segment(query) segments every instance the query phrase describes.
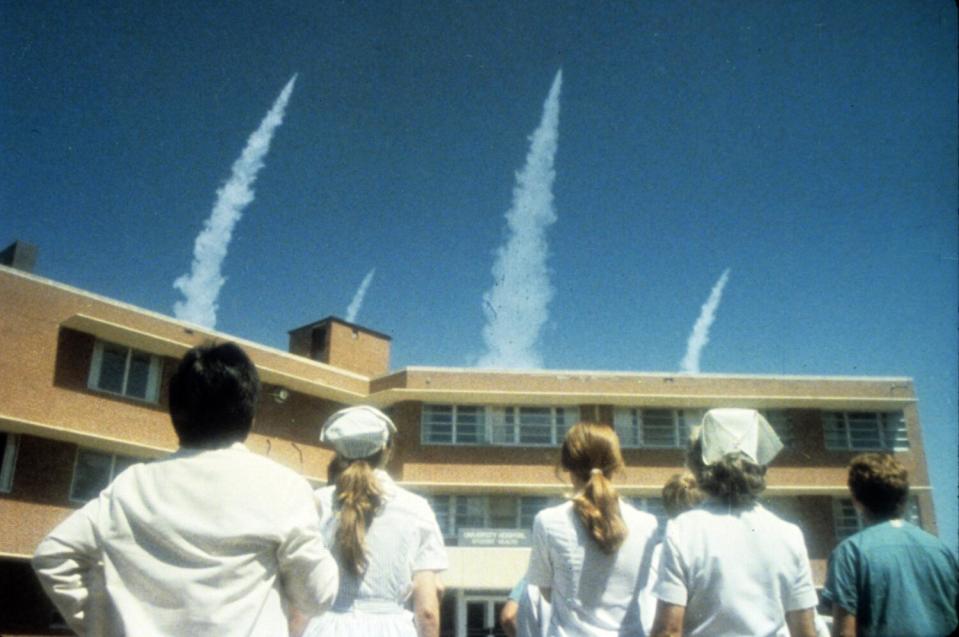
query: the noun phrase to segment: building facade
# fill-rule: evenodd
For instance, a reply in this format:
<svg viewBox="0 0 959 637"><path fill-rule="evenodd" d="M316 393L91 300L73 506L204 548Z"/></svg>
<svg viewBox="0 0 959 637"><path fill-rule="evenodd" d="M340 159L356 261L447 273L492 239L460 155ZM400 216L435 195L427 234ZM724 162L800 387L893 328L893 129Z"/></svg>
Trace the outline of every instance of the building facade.
<svg viewBox="0 0 959 637"><path fill-rule="evenodd" d="M817 585L824 581L826 558L839 540L862 526L845 490L846 464L856 452L881 449L895 452L909 470L912 487L910 517L933 534L936 528L913 382L907 378L805 377L574 371L508 371L414 367L389 371L390 337L332 317L290 331L288 352L252 343L72 288L8 267L0 266L0 595L0 634L65 632L30 571L29 559L40 538L73 510L92 497L129 464L162 456L176 449L176 439L167 414L167 383L179 357L195 344L231 339L246 349L257 366L264 386L248 447L294 469L318 486L324 484L331 452L318 444L319 427L330 413L348 404L369 403L390 412L399 429L398 440L389 469L399 483L430 498L446 538L452 567L444 576L443 635L500 635L494 621L506 593L526 570L531 519L539 509L561 500L568 488L557 471L559 445L567 428L581 419L606 423L619 433L627 467L615 482L623 497L658 515L662 483L682 468L687 433L707 408L736 406L761 409L787 445L769 469L765 505L803 528Z"/></svg>

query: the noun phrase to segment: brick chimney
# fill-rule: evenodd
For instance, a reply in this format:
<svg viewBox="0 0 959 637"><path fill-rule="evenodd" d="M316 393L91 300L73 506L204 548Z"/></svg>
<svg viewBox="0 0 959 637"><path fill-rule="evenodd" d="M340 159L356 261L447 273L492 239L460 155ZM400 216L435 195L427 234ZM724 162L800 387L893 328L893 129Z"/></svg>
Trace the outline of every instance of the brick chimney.
<svg viewBox="0 0 959 637"><path fill-rule="evenodd" d="M342 320L333 316L321 320L289 331L289 349L290 353L368 376L376 376L389 371L391 337Z"/></svg>

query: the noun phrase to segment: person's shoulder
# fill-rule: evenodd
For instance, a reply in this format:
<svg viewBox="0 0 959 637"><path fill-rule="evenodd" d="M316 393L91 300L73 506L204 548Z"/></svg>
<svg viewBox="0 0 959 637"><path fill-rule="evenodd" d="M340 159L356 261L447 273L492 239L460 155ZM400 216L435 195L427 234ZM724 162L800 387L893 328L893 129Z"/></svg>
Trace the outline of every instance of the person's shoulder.
<svg viewBox="0 0 959 637"><path fill-rule="evenodd" d="M535 516L534 521L534 525L538 523L545 526L553 525L567 521L573 513L573 504L571 500L567 500L561 503L541 509Z"/></svg>
<svg viewBox="0 0 959 637"><path fill-rule="evenodd" d="M427 512L432 513L433 511L429 501L426 497L411 491L398 485L394 485L393 489L390 492L390 499L401 505L404 508L418 513Z"/></svg>
<svg viewBox="0 0 959 637"><path fill-rule="evenodd" d="M638 509L628 502L620 499L620 510L622 515L628 526L632 529L643 529L653 531L658 527L659 523L656 517L652 514Z"/></svg>

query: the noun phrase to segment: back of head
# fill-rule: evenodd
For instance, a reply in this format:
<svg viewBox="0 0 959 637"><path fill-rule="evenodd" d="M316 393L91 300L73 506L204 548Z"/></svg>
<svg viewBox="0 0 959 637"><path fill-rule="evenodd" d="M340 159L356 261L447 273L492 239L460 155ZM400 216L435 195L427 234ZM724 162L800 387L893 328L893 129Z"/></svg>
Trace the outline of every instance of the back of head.
<svg viewBox="0 0 959 637"><path fill-rule="evenodd" d="M675 474L669 478L662 490L663 505L668 518L674 518L683 513L693 509L703 501L704 496L697 486L695 477L689 471L681 474Z"/></svg>
<svg viewBox="0 0 959 637"><path fill-rule="evenodd" d="M218 447L245 440L251 430L260 383L255 366L243 350L232 342L216 345L206 345L193 348L184 355L170 381L169 392L169 403L171 418L181 445L191 447Z"/></svg>
<svg viewBox="0 0 959 637"><path fill-rule="evenodd" d="M875 520L891 519L901 515L905 506L909 491L908 474L904 466L890 454L876 453L867 453L854 456L849 465L848 485L852 494L863 506L871 518Z"/></svg>
<svg viewBox="0 0 959 637"><path fill-rule="evenodd" d="M698 427L693 433L687 451L687 468L691 471L700 490L707 496L718 502L726 505L729 509L738 511L751 508L758 500L766 485L765 477L766 467L753 462L743 454L738 452L727 453L720 460L707 465L703 459L701 431Z"/></svg>
<svg viewBox="0 0 959 637"><path fill-rule="evenodd" d="M621 546L628 532L620 511L618 494L611 482L612 475L624 467L617 436L609 425L590 423L578 423L567 432L561 451L561 466L585 485L582 491L573 498L573 505L580 519L604 553L613 553Z"/></svg>

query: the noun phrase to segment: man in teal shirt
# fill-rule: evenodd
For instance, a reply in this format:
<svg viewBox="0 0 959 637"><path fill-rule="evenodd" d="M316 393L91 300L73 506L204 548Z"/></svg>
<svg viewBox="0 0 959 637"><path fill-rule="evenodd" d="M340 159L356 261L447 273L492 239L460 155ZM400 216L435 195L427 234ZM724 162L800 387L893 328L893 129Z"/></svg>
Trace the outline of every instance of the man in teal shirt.
<svg viewBox="0 0 959 637"><path fill-rule="evenodd" d="M840 543L831 555L823 596L833 604L833 637L875 636L880 637L933 637L950 635L957 629L959 599L959 571L955 557L938 538L901 519L908 497L908 476L904 466L891 455L870 453L857 456L850 462L848 483L854 504L864 517L867 527Z"/></svg>

